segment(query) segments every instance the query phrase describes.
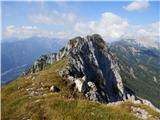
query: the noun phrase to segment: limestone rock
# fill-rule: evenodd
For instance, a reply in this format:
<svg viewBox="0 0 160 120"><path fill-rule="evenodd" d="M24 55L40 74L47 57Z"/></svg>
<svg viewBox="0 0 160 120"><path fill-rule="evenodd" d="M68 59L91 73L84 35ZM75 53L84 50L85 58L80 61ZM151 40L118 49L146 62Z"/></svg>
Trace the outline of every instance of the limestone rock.
<svg viewBox="0 0 160 120"><path fill-rule="evenodd" d="M135 107L131 106L131 109L135 116L138 116L136 117L143 119L141 120L145 120L149 119L150 116L151 118L151 115L145 110L141 108L137 107Z"/></svg>
<svg viewBox="0 0 160 120"><path fill-rule="evenodd" d="M89 81L88 84L88 86L93 90L91 91L96 91L97 89L94 83Z"/></svg>
<svg viewBox="0 0 160 120"><path fill-rule="evenodd" d="M86 36L85 38L79 37L72 39L64 49L65 53L68 57L70 66L71 66L69 70L69 75L75 78L83 78L85 82L83 83L88 83L89 81L95 84L95 88L94 93L95 92L103 98L103 101L110 102L122 100L126 98L127 90L126 92L123 86L122 79L119 73L119 68L111 53L109 51L107 46L103 40L99 35L96 34L91 36ZM79 91L82 91L82 86L83 82L79 81L75 81L77 82ZM84 94L87 94L87 92L91 92L88 85L86 85L86 90Z"/></svg>
<svg viewBox="0 0 160 120"><path fill-rule="evenodd" d="M50 87L50 91L53 92L59 92L60 90L57 86L53 85Z"/></svg>
<svg viewBox="0 0 160 120"><path fill-rule="evenodd" d="M97 92L95 91L90 91L86 93L85 96L90 100L96 101L97 102L102 101L101 95Z"/></svg>
<svg viewBox="0 0 160 120"><path fill-rule="evenodd" d="M160 113L160 110L154 106L151 102L145 99L141 99L143 104L147 105L148 106L156 111Z"/></svg>
<svg viewBox="0 0 160 120"><path fill-rule="evenodd" d="M59 71L59 75L68 79L74 82L75 82L76 86L79 91L84 93L84 95L88 96L89 99L92 99L105 102L113 102L117 101L124 100L127 98L127 94L130 93L124 87L122 81L119 71L120 70L118 65L115 60L115 58L110 51L107 46L105 42L100 35L96 34L95 34L91 36L87 36L83 38L81 37L77 37L70 40L66 46L61 49L58 53L54 53L42 56L35 62L30 71L33 73L37 72L41 70L46 66L49 64L53 64L56 61L60 60L64 57L68 57L68 64L64 69Z"/></svg>
<svg viewBox="0 0 160 120"><path fill-rule="evenodd" d="M48 64L52 64L57 60L56 57L57 54L55 53L50 53L52 54L44 55L40 56L34 63L32 67L30 68L32 69L28 69L30 70L26 72L28 72L35 73L44 69Z"/></svg>
<svg viewBox="0 0 160 120"><path fill-rule="evenodd" d="M78 78L74 80L75 84L76 84L76 88L77 88L79 92L83 92L86 91L87 87L85 83L85 81L84 81L80 78Z"/></svg>

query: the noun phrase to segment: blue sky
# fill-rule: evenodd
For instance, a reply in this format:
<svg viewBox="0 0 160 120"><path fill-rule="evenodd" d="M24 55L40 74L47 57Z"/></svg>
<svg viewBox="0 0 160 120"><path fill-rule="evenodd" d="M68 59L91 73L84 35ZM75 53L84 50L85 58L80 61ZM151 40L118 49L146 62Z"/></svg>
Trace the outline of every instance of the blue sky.
<svg viewBox="0 0 160 120"><path fill-rule="evenodd" d="M160 3L158 1L154 1L150 2L150 6L147 9L134 12L130 12L123 9L123 6L127 6L130 2L122 2L124 1L118 2L119 1L115 2L110 1L108 2L102 1L104 2L58 2L60 3L54 2L2 2L2 11L3 27L6 27L7 25L14 24L18 26L25 25L34 25L34 23L28 19L28 16L32 14L36 14L49 12L53 10L57 10L63 12L73 12L77 14L81 17L85 19L92 20L98 20L100 17L101 13L106 12L112 12L123 17L128 19L130 23L137 24L147 24L158 21L159 19L159 8L158 8Z"/></svg>
<svg viewBox="0 0 160 120"><path fill-rule="evenodd" d="M159 12L160 2L143 0L141 2L137 1L120 2L116 1L90 2L46 2L42 1L40 2L31 2L33 1L26 2L2 2L2 25L3 37L20 37L20 39L24 37L41 36L54 37L62 37L66 38L71 37L77 35L89 34L94 32L98 32L107 39L118 39L127 34L129 36L134 36L130 33L139 30L141 31L137 35L137 36L141 33L150 33L155 31L147 31L147 29L151 28L154 30L156 29L155 33L159 30L154 27L159 25Z"/></svg>

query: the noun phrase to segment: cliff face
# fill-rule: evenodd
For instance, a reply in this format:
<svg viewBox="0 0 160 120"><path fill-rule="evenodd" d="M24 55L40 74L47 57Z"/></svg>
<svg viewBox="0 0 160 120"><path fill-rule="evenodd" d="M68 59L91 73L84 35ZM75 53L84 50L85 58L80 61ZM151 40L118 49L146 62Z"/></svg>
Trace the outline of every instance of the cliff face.
<svg viewBox="0 0 160 120"><path fill-rule="evenodd" d="M124 85L123 87L122 79L119 73L119 68L113 57L112 53L111 53L103 40L100 35L96 34L95 34L91 36L86 36L85 38L79 37L77 37L69 41L67 45L63 48L57 54L55 53L41 56L35 63L30 70L30 72L36 72L42 70L47 64L51 64L63 58L63 57L67 57L68 59L68 65L62 70L58 72L61 76L66 78L74 82L75 82L77 89L81 92L83 92L88 99L103 102L113 102L123 100L127 98L127 94L129 94L129 91L125 90Z"/></svg>
<svg viewBox="0 0 160 120"><path fill-rule="evenodd" d="M119 74L119 68L113 59L113 57L109 51L105 43L99 35L94 35L92 36L88 36L85 38L80 38L80 37L73 39L75 40L70 41L69 45L65 48L69 51L69 62L71 67L69 70L69 75L74 77L75 78L83 78L82 82L83 82L82 91L86 93L86 96L92 99L100 101L111 102L121 100L125 97L125 92L121 78ZM88 90L87 84L89 86L88 82L93 84L94 88Z"/></svg>

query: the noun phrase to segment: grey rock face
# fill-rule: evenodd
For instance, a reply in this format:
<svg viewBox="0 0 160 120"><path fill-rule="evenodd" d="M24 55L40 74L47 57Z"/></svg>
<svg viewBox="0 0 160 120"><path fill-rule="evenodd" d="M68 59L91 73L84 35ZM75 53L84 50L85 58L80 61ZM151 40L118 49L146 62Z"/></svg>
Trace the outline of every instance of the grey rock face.
<svg viewBox="0 0 160 120"><path fill-rule="evenodd" d="M79 91L84 93L86 97L92 100L103 102L113 102L123 100L125 100L127 95L128 94L123 85L121 76L120 76L119 72L119 68L117 64L114 60L114 58L112 54L109 50L101 36L97 34L95 34L91 36L86 36L85 38L79 37L77 37L69 41L69 43L58 52L60 53L55 54L55 53L47 55L44 55L39 58L32 67L31 71L33 72L37 72L43 69L46 65L51 64L63 58L63 57L67 57L69 61L69 65L64 69L60 71L59 72L60 76L65 77L66 77L70 80L75 82L76 86Z"/></svg>
<svg viewBox="0 0 160 120"><path fill-rule="evenodd" d="M47 65L52 64L57 60L56 57L57 53L50 53L52 54L44 55L40 56L35 62L29 71L29 72L34 73L40 71L47 66Z"/></svg>
<svg viewBox="0 0 160 120"><path fill-rule="evenodd" d="M90 90L83 92L86 94L96 98L96 96L101 96L101 100L106 102L110 102L122 100L126 98L126 94L123 86L122 79L119 73L119 68L115 61L112 59L114 59L112 55L107 47L105 43L99 35L91 35L93 36L88 36L84 38L78 37L69 42L69 44L63 50L67 53L63 54L69 55L69 62L71 67L69 70L69 75L74 77L75 78L81 78L85 75L85 81L86 85L89 81L92 82L95 86L96 91Z"/></svg>
<svg viewBox="0 0 160 120"><path fill-rule="evenodd" d="M92 82L90 81L86 84L88 84L88 92L84 95L91 100L98 101L102 101L101 95L97 92L97 88L95 84Z"/></svg>

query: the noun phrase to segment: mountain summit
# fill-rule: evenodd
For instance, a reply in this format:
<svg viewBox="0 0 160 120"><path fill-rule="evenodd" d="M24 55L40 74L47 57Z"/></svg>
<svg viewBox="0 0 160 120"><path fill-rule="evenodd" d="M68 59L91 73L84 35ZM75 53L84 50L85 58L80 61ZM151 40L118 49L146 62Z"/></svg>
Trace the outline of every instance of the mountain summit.
<svg viewBox="0 0 160 120"><path fill-rule="evenodd" d="M14 119L22 119L26 120L28 119L45 120L43 119L52 120L59 120L66 119L81 120L83 116L86 120L94 119L100 119L104 120L111 119L117 120L118 119L123 120L134 119L136 120L140 118L143 119L153 118L154 119L159 119L159 114L157 109L148 101L140 98L135 95L134 92L127 87L123 83L123 76L120 75L121 69L118 64L116 56L112 53L101 36L97 34L92 34L94 35L83 37L77 37L72 39L57 53L52 53L45 55L40 56L35 62L29 70L22 76L21 76L16 80L7 85L2 88L2 106L4 106L2 109L2 116L4 120Z"/></svg>
<svg viewBox="0 0 160 120"><path fill-rule="evenodd" d="M55 53L47 55L42 56L37 60L29 71L33 73L38 72L38 71L43 69L46 65L51 64L65 57L67 57L68 61L68 65L62 70L58 72L61 76L66 78L74 82L75 82L76 86L80 93L81 92L85 94L85 95L88 99L97 101L102 102L112 102L119 101L127 99L127 97L133 95L129 89L125 89L122 80L121 76L119 72L119 67L116 62L114 57L107 47L105 42L101 37L100 35L96 34L95 34L91 36L86 36L85 38L79 37L70 40L67 45L60 50L57 54Z"/></svg>

